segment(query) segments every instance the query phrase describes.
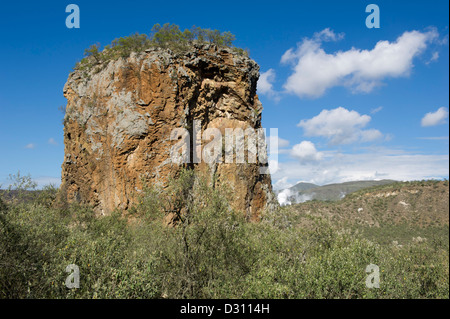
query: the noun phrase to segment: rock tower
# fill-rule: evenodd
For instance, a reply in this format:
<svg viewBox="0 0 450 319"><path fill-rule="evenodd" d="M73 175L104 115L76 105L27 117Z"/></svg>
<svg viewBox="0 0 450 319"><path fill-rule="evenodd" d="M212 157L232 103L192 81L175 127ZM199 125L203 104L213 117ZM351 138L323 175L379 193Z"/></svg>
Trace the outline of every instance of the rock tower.
<svg viewBox="0 0 450 319"><path fill-rule="evenodd" d="M177 141L170 138L174 128L185 128L192 131L192 122L200 123L201 129L218 128L223 135L226 128L261 129L261 104L256 94L256 86L259 75L259 67L253 60L228 48L223 48L210 44L196 44L186 53L176 53L166 49L154 48L109 62L104 66L87 71L76 70L70 74L64 89L64 95L68 100L64 122L65 157L62 166L62 195L70 202L75 201L92 205L100 214L107 214L115 209L126 210L133 206L145 181L166 187L169 178L183 166L172 161L171 150ZM258 161L254 163L221 163L209 164L204 162L187 164L190 168L215 174L216 183L228 183L235 194L232 205L251 218L255 218L273 201L270 174L261 174L260 169L265 164ZM192 146L190 157L195 150Z"/></svg>

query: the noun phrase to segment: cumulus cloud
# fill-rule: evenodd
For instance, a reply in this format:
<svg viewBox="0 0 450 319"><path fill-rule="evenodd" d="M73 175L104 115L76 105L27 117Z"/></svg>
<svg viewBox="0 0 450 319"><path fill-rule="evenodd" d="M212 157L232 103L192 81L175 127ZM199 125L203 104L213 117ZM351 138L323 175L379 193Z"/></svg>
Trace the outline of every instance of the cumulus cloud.
<svg viewBox="0 0 450 319"><path fill-rule="evenodd" d="M315 146L312 142L308 141L303 141L299 144L294 145L294 146L291 151L291 155L296 158L302 163L307 162L313 162L320 161L323 157L323 153L317 151L316 147Z"/></svg>
<svg viewBox="0 0 450 319"><path fill-rule="evenodd" d="M322 110L320 114L308 120L301 120L298 124L298 126L303 128L306 136L318 136L327 138L330 142L331 145L346 144L357 142L367 142L376 140L382 138L383 134L379 131L375 129L363 129L370 122L371 117L367 115L361 115L354 110L350 111L342 107L330 110Z"/></svg>
<svg viewBox="0 0 450 319"><path fill-rule="evenodd" d="M382 149L374 149L364 153L348 154L339 153L327 154L320 162L307 162L300 164L296 161L284 162L276 173L272 175L273 181L283 180L283 184L289 185L299 180L320 185L360 180L394 179L400 181L430 179L448 178L449 174L449 155L429 155L409 153L396 150Z"/></svg>
<svg viewBox="0 0 450 319"><path fill-rule="evenodd" d="M37 146L35 144L31 143L28 144L24 147L27 149L33 149Z"/></svg>
<svg viewBox="0 0 450 319"><path fill-rule="evenodd" d="M292 187L294 184L288 182L288 176L285 176L279 179L273 184L273 188L276 190L282 189L286 189Z"/></svg>
<svg viewBox="0 0 450 319"><path fill-rule="evenodd" d="M273 88L273 83L275 80L275 76L276 78L275 72L273 69L269 69L268 71L261 73L260 77L258 81L257 88L258 93L265 95L277 101L279 100L279 95Z"/></svg>
<svg viewBox="0 0 450 319"><path fill-rule="evenodd" d="M448 109L444 107L440 107L437 111L428 113L423 117L421 121L421 125L424 127L440 125L440 124L444 124L449 115Z"/></svg>
<svg viewBox="0 0 450 319"><path fill-rule="evenodd" d="M50 138L48 141L48 144L54 145L58 145L58 144L54 138Z"/></svg>
<svg viewBox="0 0 450 319"><path fill-rule="evenodd" d="M372 50L364 50L353 48L346 51L340 51L333 53L326 53L322 46L323 41L337 41L343 38L343 34L337 35L331 29L325 29L312 37L303 39L295 49L290 49L284 53L280 62L293 65L293 72L283 86L287 92L295 94L302 98L306 97L315 98L322 96L329 88L336 86L344 86L349 88L354 92L370 92L377 86L381 85L383 79L390 77L401 77L408 76L413 67L413 59L427 48L427 44L439 37L437 32L434 28L426 32L412 31L405 32L393 42L385 41L379 41Z"/></svg>

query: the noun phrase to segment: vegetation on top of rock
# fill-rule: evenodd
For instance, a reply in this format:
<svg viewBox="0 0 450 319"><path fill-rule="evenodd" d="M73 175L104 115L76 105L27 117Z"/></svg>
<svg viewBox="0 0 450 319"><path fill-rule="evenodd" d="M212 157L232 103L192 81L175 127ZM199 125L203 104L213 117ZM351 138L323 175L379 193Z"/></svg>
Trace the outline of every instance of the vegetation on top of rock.
<svg viewBox="0 0 450 319"><path fill-rule="evenodd" d="M236 37L230 32L222 32L218 30L205 29L193 26L190 30L186 29L182 32L178 25L166 23L162 27L159 23L154 25L149 35L136 33L126 37L118 38L114 40L101 51L100 44L94 44L84 51L85 57L75 65L74 69L82 71L91 70L94 66L101 65L106 65L109 61L128 57L133 52L141 52L150 48L158 48L169 49L178 53L186 52L190 48L196 43L209 43L214 44L220 47L228 47L238 54L244 55L248 56L248 51L232 45Z"/></svg>

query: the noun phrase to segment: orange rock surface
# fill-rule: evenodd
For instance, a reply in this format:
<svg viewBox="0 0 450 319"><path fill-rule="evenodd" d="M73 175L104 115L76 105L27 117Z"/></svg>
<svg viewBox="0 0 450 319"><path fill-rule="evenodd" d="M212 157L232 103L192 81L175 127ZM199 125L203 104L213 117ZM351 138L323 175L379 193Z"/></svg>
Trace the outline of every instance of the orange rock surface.
<svg viewBox="0 0 450 319"><path fill-rule="evenodd" d="M196 44L189 52L182 54L155 48L110 62L106 65L87 72L75 71L70 74L64 89L64 95L68 100L64 125L65 158L62 167L62 194L70 202L75 201L92 205L99 214L108 214L115 209L126 210L134 205L145 181L166 188L169 177L176 175L182 166L172 161L170 155L171 147L177 142L170 139L173 128L184 128L192 130L193 120L200 121L202 132L208 128L218 128L224 133L225 128L261 128L261 105L256 94L256 85L259 75L259 67L254 61L229 49L210 45ZM203 162L188 164L192 169L214 175L216 183L228 183L235 194L232 205L252 219L257 219L260 214L273 200L270 174L260 174L260 167L268 165L263 163L220 163L210 164Z"/></svg>

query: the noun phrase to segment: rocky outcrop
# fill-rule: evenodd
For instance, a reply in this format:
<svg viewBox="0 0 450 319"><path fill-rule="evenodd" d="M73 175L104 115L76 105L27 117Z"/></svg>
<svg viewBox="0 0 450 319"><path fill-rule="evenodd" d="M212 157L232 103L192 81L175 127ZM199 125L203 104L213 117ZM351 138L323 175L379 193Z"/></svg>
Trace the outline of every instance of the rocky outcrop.
<svg viewBox="0 0 450 319"><path fill-rule="evenodd" d="M256 94L256 85L259 74L259 67L253 60L235 53L230 49L204 44L195 44L189 52L183 54L155 48L110 62L106 65L98 66L87 72L78 70L71 73L64 88L64 95L68 101L64 123L65 158L62 167L62 193L67 200L90 204L100 213L107 214L115 209L127 210L135 203L137 194L142 190L144 181L166 187L169 177L176 176L182 165L173 162L170 151L178 141L170 139L174 128L183 128L192 133L194 120L200 123L202 132L209 128L218 128L223 135L226 128L257 129L261 127L261 105ZM189 156L190 162L184 166L209 174L216 183L228 183L234 191L233 207L244 212L249 217L256 218L268 204L273 202L270 175L260 173L260 168L268 165L260 162L252 163L192 163L193 152L202 151L206 141L199 149L191 148Z"/></svg>

